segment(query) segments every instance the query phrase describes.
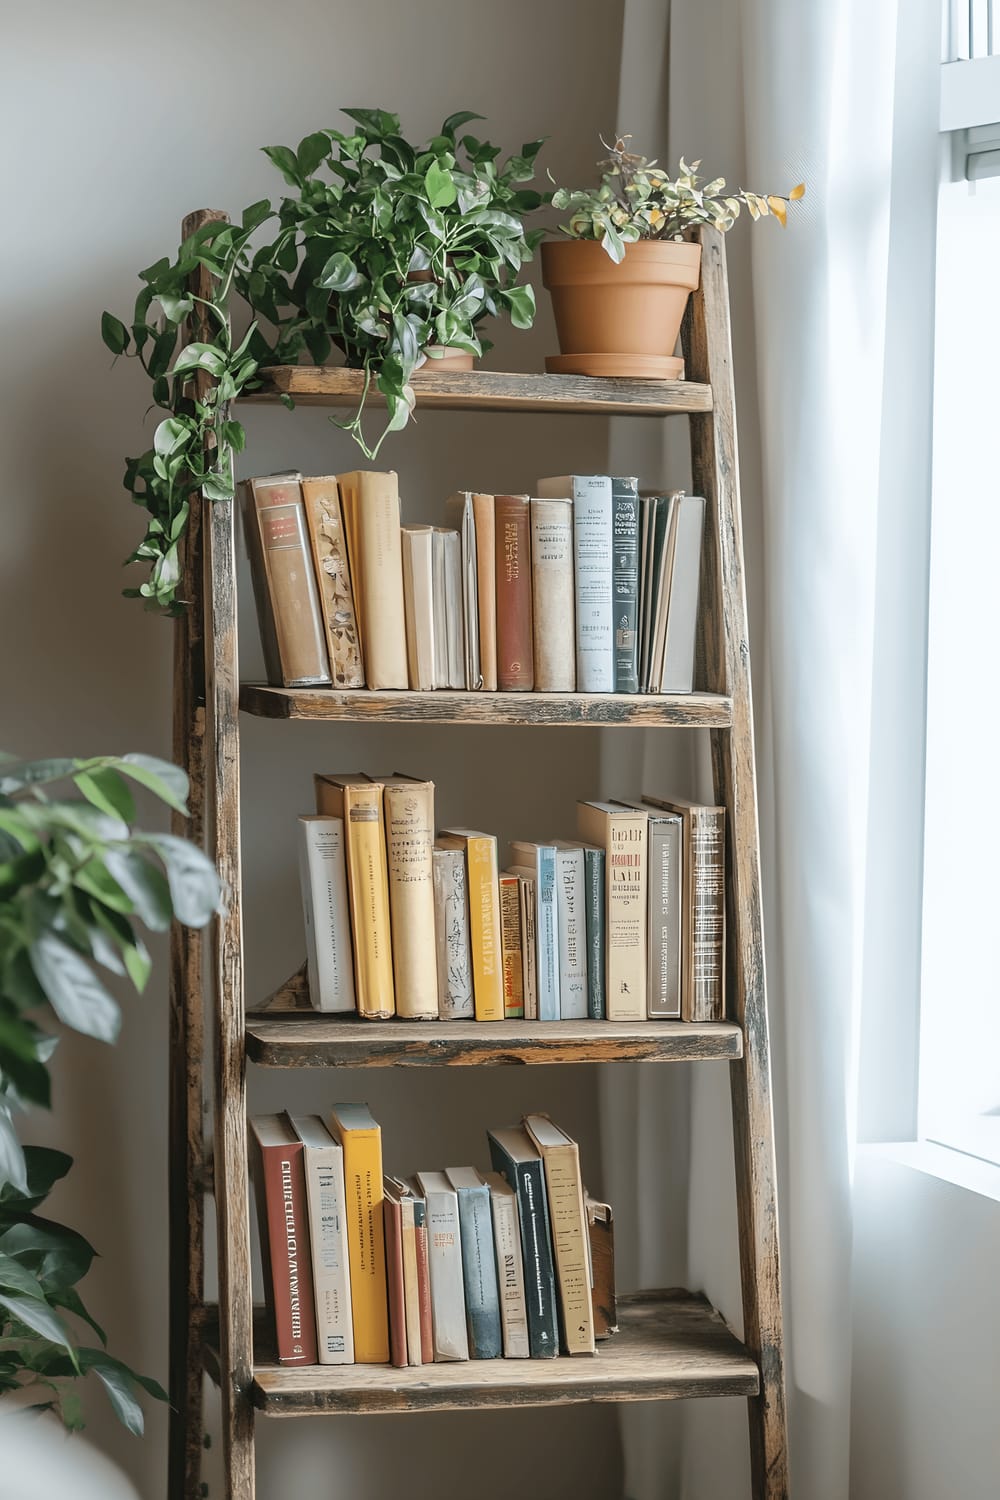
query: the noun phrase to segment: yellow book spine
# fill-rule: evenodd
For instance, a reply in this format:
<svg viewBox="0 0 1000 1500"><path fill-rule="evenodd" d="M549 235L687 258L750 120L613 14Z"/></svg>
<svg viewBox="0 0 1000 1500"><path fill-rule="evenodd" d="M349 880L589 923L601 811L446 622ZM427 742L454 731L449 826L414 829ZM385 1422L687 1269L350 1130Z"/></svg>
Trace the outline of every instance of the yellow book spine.
<svg viewBox="0 0 1000 1500"><path fill-rule="evenodd" d="M470 931L473 966L473 986L475 1017L477 1021L503 1020L505 1014L497 846L494 837L472 837L467 840L467 854L469 885Z"/></svg>
<svg viewBox="0 0 1000 1500"><path fill-rule="evenodd" d="M500 902L503 972L504 1010L506 1019L523 1019L525 1015L521 918L519 888L520 884L518 876L505 875L500 877Z"/></svg>
<svg viewBox="0 0 1000 1500"><path fill-rule="evenodd" d="M384 809L392 934L396 1013L410 1019L438 1019L438 990L433 875L434 813L434 785L429 782L402 781L384 786Z"/></svg>
<svg viewBox="0 0 1000 1500"><path fill-rule="evenodd" d="M552 1236L567 1352L571 1355L595 1352L590 1270L586 1239L586 1222L578 1150L574 1145L542 1148Z"/></svg>
<svg viewBox="0 0 1000 1500"><path fill-rule="evenodd" d="M375 1019L391 1018L395 1011L387 869L382 803L383 787L378 782L367 786L352 786L345 789L344 802L349 894L354 951L357 1007L362 1016Z"/></svg>
<svg viewBox="0 0 1000 1500"><path fill-rule="evenodd" d="M348 1217L348 1241L352 1312L356 1363L387 1363L389 1359L389 1337L383 1213L384 1196L380 1129L358 1129L338 1131L344 1152L345 1192Z"/></svg>

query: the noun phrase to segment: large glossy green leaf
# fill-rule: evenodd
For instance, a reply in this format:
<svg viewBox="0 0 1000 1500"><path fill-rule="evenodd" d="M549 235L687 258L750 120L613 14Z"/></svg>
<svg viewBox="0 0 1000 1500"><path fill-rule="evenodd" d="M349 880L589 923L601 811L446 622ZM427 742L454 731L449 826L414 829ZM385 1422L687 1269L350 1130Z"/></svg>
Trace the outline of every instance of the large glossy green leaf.
<svg viewBox="0 0 1000 1500"><path fill-rule="evenodd" d="M106 851L105 860L108 871L130 899L139 918L153 931L165 931L169 927L173 910L169 886L161 870L136 850L119 848Z"/></svg>
<svg viewBox="0 0 1000 1500"><path fill-rule="evenodd" d="M65 1176L72 1164L73 1158L66 1153L52 1148L28 1145L22 1149L26 1166L26 1188L24 1193L17 1192L9 1186L0 1191L0 1219L4 1206L15 1206L19 1213L27 1213L44 1201L54 1184Z"/></svg>
<svg viewBox="0 0 1000 1500"><path fill-rule="evenodd" d="M156 851L164 863L175 915L183 924L195 927L204 926L221 905L221 887L218 875L213 864L201 850L186 840L167 834L140 835L141 841Z"/></svg>
<svg viewBox="0 0 1000 1500"><path fill-rule="evenodd" d="M88 1272L96 1253L87 1240L77 1232L57 1222L35 1214L22 1212L18 1219L0 1233L0 1250L16 1258L34 1272L47 1293L60 1292L80 1281Z"/></svg>
<svg viewBox="0 0 1000 1500"><path fill-rule="evenodd" d="M73 778L74 783L91 804L108 815L130 824L135 819L135 805L130 790L121 776L110 767L100 767L93 770L77 772Z"/></svg>
<svg viewBox="0 0 1000 1500"><path fill-rule="evenodd" d="M8 1105L0 1098L0 1187L8 1183L22 1193L27 1192L28 1184L26 1164L23 1151L13 1124L12 1116Z"/></svg>
<svg viewBox="0 0 1000 1500"><path fill-rule="evenodd" d="M0 1291L13 1295L22 1296L42 1301L46 1300L45 1293L36 1276L21 1262L0 1250Z"/></svg>
<svg viewBox="0 0 1000 1500"><path fill-rule="evenodd" d="M120 1026L120 1012L117 1004L104 987L91 967L82 956L51 933L44 933L31 944L29 949L32 967L54 1010L64 1024L86 1035L108 1042L116 1040Z"/></svg>
<svg viewBox="0 0 1000 1500"><path fill-rule="evenodd" d="M121 772L152 792L169 807L183 815L187 815L188 779L184 771L171 763L145 754L129 753L114 763Z"/></svg>
<svg viewBox="0 0 1000 1500"><path fill-rule="evenodd" d="M10 1295L0 1292L0 1304L17 1321L47 1339L70 1350L72 1355L73 1344L65 1325L55 1312L44 1302L37 1301L27 1297Z"/></svg>
<svg viewBox="0 0 1000 1500"><path fill-rule="evenodd" d="M78 763L68 758L51 758L37 761L3 761L0 765L0 794L9 795L28 786L61 779L71 775Z"/></svg>

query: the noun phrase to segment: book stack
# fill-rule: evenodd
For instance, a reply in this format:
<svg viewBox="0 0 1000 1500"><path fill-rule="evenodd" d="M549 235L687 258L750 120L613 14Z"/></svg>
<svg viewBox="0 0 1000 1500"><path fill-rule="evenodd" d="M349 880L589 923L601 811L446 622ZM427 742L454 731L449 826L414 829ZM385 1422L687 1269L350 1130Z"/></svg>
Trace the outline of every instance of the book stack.
<svg viewBox="0 0 1000 1500"><path fill-rule="evenodd" d="M244 519L268 681L290 687L615 693L686 693L692 691L705 500L679 491L664 495L641 493L635 477L567 476L538 480L535 496L458 492L445 503L447 525L401 525L397 474L356 470L348 474L309 478L293 472L246 480L242 486Z"/></svg>
<svg viewBox="0 0 1000 1500"><path fill-rule="evenodd" d="M384 1363L402 1367L447 1361L594 1354L596 1341L616 1331L610 1208L590 1198L583 1185L577 1143L544 1114L526 1115L521 1124L487 1132L492 1172L466 1166L399 1177L383 1173L381 1130L364 1103L335 1104L327 1118L266 1115L250 1120L251 1167L256 1197L266 1298L279 1362L286 1365Z"/></svg>
<svg viewBox="0 0 1000 1500"><path fill-rule="evenodd" d="M357 1014L368 1019L465 1020L721 1021L725 1015L725 809L678 799L578 803L576 840L513 841L504 867L496 834L464 828L435 831L434 784L411 776L331 773L315 776L317 813L301 816L299 851L310 1001L317 1010Z"/></svg>

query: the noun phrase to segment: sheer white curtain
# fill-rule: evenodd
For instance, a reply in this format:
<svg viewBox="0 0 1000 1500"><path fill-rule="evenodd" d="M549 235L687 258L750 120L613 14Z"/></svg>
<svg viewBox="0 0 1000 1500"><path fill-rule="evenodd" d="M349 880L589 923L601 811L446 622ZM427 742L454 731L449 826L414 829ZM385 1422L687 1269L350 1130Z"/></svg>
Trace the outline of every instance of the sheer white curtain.
<svg viewBox="0 0 1000 1500"><path fill-rule="evenodd" d="M899 149L899 110L914 104L908 79L897 73L919 49L896 46L915 26L934 39L934 0L626 0L618 122L645 154L703 160L707 173L761 191L784 191L803 178L809 187L784 233L773 223L737 225L728 240L755 689L768 972L776 1106L793 1493L797 1500L847 1500L849 1475L851 1192L865 935L878 548L893 545L884 522L886 491L897 495L901 438L885 376L928 310L914 307L910 328L886 326L891 210L907 212L912 153ZM626 1205L620 1240L637 1239L625 1273L649 1286L679 1279L704 1288L737 1327L740 1323L728 1086L722 1067L683 1078L672 1068L607 1079L604 1096L609 1191ZM744 1404L699 1403L665 1414L661 1408L626 1413L627 1495L636 1500L708 1500L748 1493ZM635 784L636 775L710 794L698 749L670 747L670 762L648 735L641 766L609 738L603 765L609 791ZM683 479L682 436L652 439L621 423L612 439L612 463L671 485ZM669 1202L649 1187L667 1160ZM638 1164L628 1154L636 1135L642 1144ZM932 113L929 169L934 172Z"/></svg>

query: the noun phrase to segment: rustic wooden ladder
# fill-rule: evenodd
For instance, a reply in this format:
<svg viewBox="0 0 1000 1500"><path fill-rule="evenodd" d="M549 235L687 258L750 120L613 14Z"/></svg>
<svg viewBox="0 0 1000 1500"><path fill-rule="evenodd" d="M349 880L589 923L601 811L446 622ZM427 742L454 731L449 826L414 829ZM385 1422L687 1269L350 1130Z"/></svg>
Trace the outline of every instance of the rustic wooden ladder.
<svg viewBox="0 0 1000 1500"><path fill-rule="evenodd" d="M701 286L691 300L683 335L688 381L667 383L481 372L417 377L418 405L447 408L689 417L694 489L708 504L701 582L700 691L670 696L295 691L238 684L234 506L207 502L191 511L183 567L183 593L191 605L175 626L174 753L191 778L191 821L176 828L202 842L219 866L229 903L208 937L176 926L171 939L170 1149L170 1500L195 1500L199 1494L205 1373L221 1385L226 1500L254 1500L254 1415L432 1410L729 1395L747 1397L753 1500L784 1500L788 1492L777 1210L763 953L752 712L727 281L722 237L704 230ZM245 1012L239 798L239 710L271 717L363 721L704 727L710 734L716 800L727 807L728 1022L707 1026L674 1022L440 1023L432 1028L335 1020L309 1010L301 971L253 1013ZM381 1366L279 1368L261 1336L254 1356L247 1162L246 1061L273 1066L411 1066L614 1061L729 1060L731 1084L744 1324L742 1344L701 1296L684 1292L638 1294L623 1304L623 1331L592 1360L494 1361L399 1370ZM284 389L306 404L351 405L361 386L356 371L286 367L273 370L257 399L276 401ZM219 1304L209 1308L204 1301L204 1193L213 1191L217 1204ZM212 1035L213 1147L204 1135L206 995ZM184 222L184 234L221 214L201 210Z"/></svg>

